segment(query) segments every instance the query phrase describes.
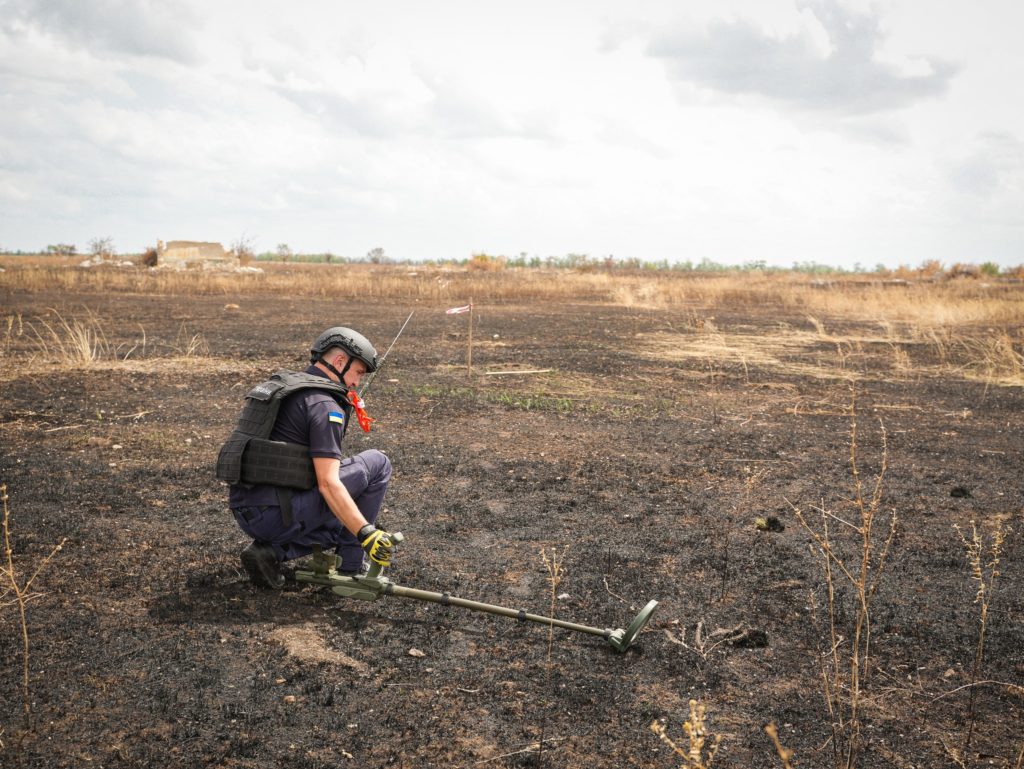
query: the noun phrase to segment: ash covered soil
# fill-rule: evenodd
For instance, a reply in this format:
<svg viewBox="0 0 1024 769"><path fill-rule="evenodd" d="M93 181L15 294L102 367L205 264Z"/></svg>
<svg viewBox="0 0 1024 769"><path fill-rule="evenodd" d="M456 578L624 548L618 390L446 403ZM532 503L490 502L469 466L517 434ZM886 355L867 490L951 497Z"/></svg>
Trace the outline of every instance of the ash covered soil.
<svg viewBox="0 0 1024 769"><path fill-rule="evenodd" d="M65 546L36 578L28 607L33 732L23 731L21 634L14 606L0 608L0 764L15 767L676 767L683 762L648 729L659 718L679 744L691 697L707 705L709 731L722 737L715 767L781 766L762 726L773 721L803 768L833 765L833 729L822 687L821 656L831 645L822 562L793 508L818 528L825 509L838 556L859 567L851 468L851 381L855 381L858 462L867 501L886 456L874 545L880 550L894 509L899 523L872 605L869 674L862 685L863 767L948 767L967 730L971 691L976 723L965 766L1019 766L1024 708L1024 684L1021 391L945 373L916 350L912 367L894 367L884 348L807 339L808 321L766 306L732 314L719 308L671 311L593 304L480 306L475 318L472 381L465 370L466 316L445 317L443 307L282 297L194 297L36 293L7 295L5 313L35 319L91 315L125 361L84 367L33 346L30 333L8 338L0 384L0 480L8 485L14 564L27 576L61 539ZM622 627L652 598L661 605L633 648L621 655L597 637L399 598L363 603L293 582L276 594L249 585L237 556L247 542L225 508L226 490L212 477L216 452L234 424L246 390L278 368L302 368L304 347L327 324L353 325L384 348L411 309L417 312L365 399L376 424L370 435L349 431L349 450L383 449L396 467L381 523L407 536L390 575L395 582L602 627ZM994 682L970 687L979 629L976 589L958 532L1002 515L1009 528L986 630L982 680ZM849 654L857 596L842 574L834 579L839 654ZM802 345L769 349L767 341L788 330L805 335ZM561 559L561 577L554 589L541 552ZM547 373L489 376L481 372L518 368ZM755 342L741 355L727 345L741 337Z"/></svg>

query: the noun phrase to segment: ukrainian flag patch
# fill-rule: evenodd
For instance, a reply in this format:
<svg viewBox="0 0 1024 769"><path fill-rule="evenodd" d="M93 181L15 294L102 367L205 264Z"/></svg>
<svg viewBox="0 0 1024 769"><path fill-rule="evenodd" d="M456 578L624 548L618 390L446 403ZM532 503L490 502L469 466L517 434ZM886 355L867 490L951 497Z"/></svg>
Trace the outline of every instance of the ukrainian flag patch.
<svg viewBox="0 0 1024 769"><path fill-rule="evenodd" d="M335 423L344 424L344 414L340 412L334 411L330 411L328 417L329 415L329 421Z"/></svg>

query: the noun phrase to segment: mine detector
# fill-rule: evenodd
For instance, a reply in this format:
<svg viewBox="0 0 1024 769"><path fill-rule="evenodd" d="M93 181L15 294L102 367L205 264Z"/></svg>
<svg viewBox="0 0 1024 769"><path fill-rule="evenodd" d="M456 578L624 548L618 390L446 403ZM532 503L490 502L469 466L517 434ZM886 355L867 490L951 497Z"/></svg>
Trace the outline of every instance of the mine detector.
<svg viewBox="0 0 1024 769"><path fill-rule="evenodd" d="M528 621L602 637L618 652L625 652L631 646L650 619L659 604L656 600L650 600L625 628L603 629L529 613L525 611L456 597L452 595L400 586L385 575L383 566L372 562L367 574L350 576L341 574L336 570L336 555L315 549L311 561L311 568L295 571L296 581L329 587L333 593L344 597L367 601L375 601L384 596L396 596L494 614L522 621ZM401 532L390 534L393 543L397 545L405 540Z"/></svg>

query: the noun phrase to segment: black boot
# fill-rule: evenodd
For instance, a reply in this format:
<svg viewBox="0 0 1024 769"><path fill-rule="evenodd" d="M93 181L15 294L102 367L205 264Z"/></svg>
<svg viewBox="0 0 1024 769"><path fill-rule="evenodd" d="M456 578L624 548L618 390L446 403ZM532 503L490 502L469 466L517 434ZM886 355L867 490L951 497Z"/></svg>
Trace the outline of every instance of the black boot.
<svg viewBox="0 0 1024 769"><path fill-rule="evenodd" d="M241 562L251 581L258 586L273 589L280 589L285 584L285 579L279 568L277 558L273 549L270 545L254 541L241 552Z"/></svg>

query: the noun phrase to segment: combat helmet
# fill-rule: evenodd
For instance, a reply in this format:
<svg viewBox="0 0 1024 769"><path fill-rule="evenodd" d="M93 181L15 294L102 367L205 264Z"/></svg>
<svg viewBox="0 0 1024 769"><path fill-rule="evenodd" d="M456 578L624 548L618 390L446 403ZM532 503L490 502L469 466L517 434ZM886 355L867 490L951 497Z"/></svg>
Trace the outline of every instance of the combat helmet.
<svg viewBox="0 0 1024 769"><path fill-rule="evenodd" d="M378 358L376 350L366 337L350 328L338 326L330 328L320 334L313 343L310 349L311 357L311 362L315 363L321 360L324 353L334 347L341 348L353 359L357 359L364 363L368 373L374 372L378 364Z"/></svg>

